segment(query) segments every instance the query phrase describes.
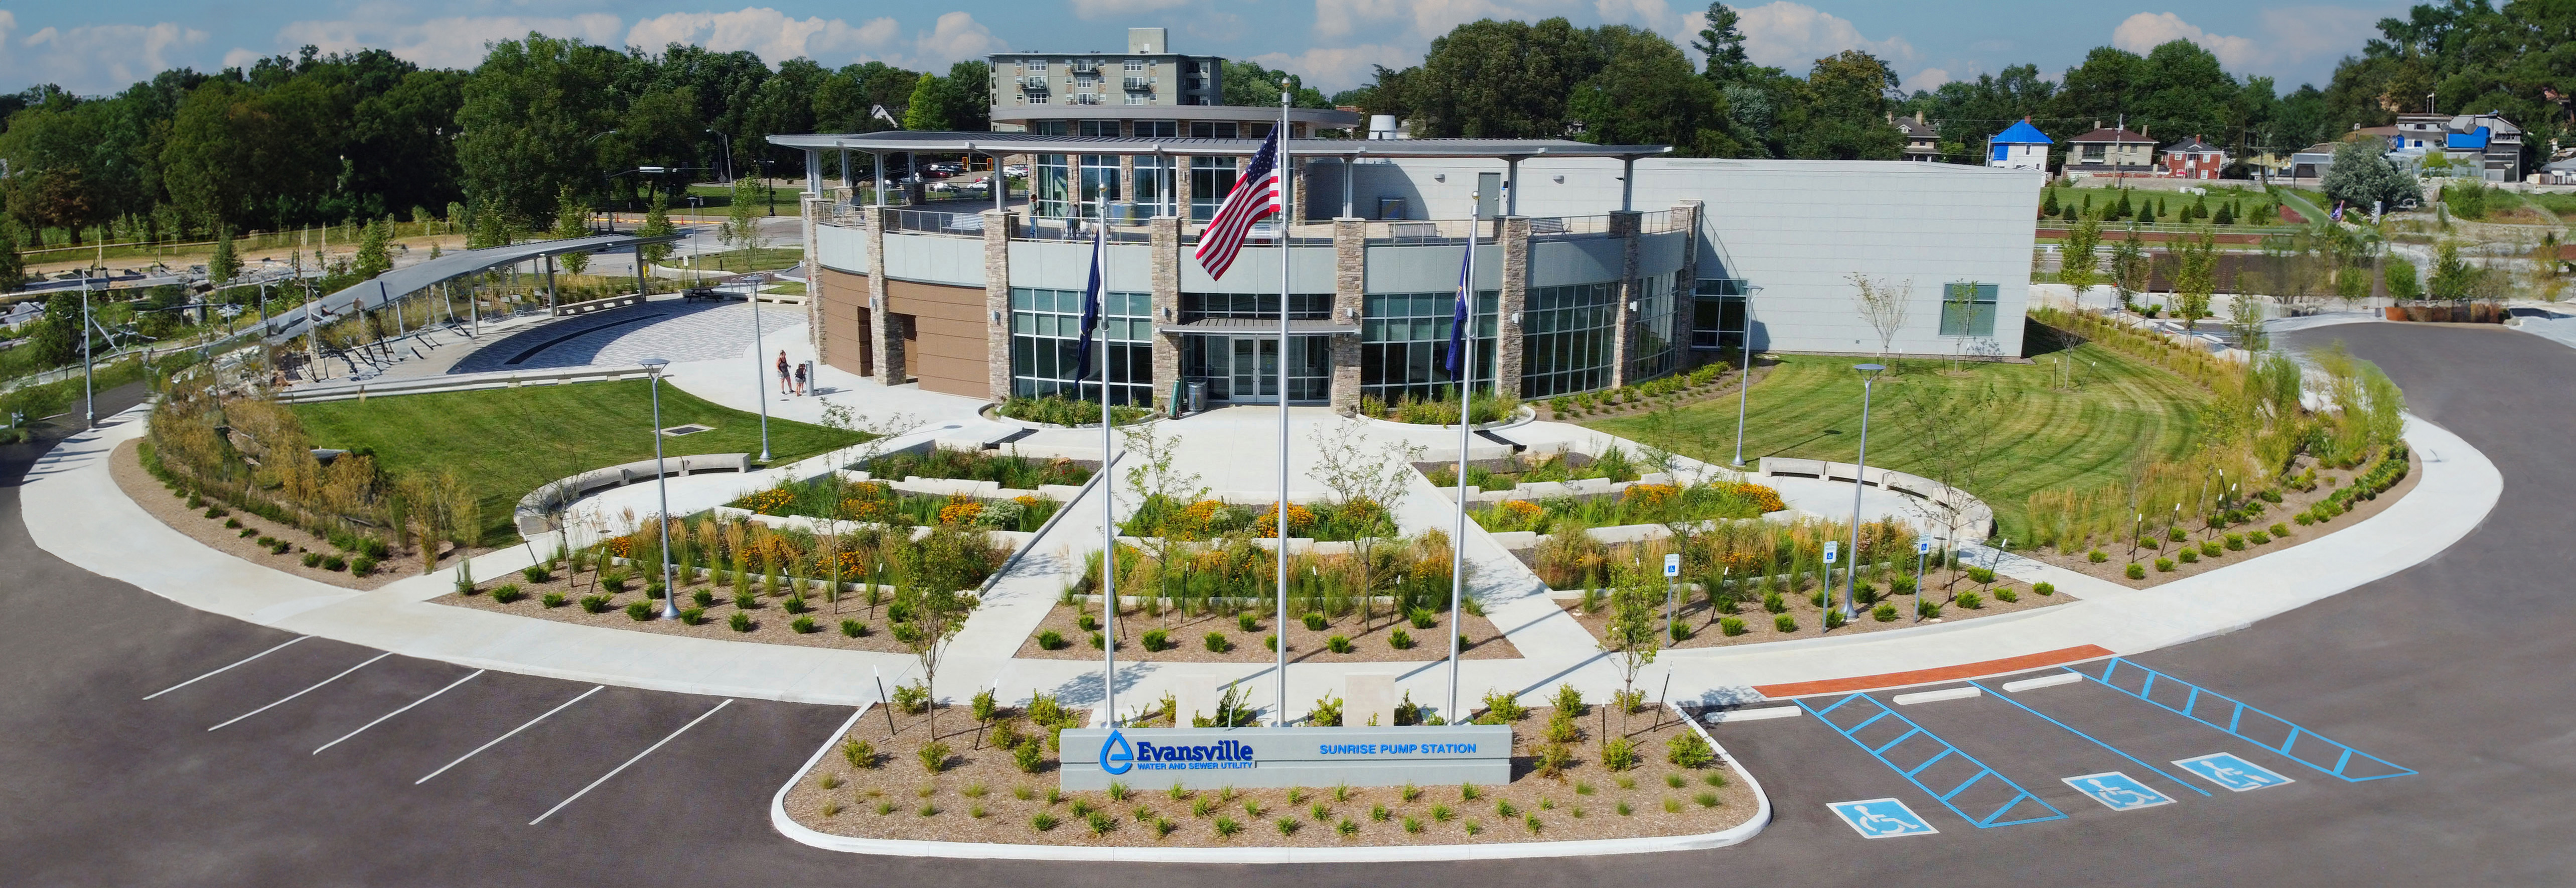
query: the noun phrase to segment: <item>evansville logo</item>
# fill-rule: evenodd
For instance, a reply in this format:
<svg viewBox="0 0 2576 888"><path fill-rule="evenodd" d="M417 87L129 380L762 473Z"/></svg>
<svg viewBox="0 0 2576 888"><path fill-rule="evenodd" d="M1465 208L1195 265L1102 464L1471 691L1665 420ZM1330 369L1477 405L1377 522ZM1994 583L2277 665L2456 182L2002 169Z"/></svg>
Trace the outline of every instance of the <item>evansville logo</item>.
<svg viewBox="0 0 2576 888"><path fill-rule="evenodd" d="M1127 773L1133 766L1136 756L1135 752L1121 732L1113 729L1112 733L1105 739L1099 753L1099 763L1102 770L1111 775L1119 775Z"/></svg>

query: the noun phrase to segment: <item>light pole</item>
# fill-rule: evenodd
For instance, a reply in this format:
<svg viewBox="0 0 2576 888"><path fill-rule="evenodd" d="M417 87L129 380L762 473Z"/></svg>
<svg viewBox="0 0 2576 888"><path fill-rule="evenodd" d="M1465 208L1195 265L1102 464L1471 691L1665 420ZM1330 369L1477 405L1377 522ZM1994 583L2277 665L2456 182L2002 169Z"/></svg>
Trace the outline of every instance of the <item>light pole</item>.
<svg viewBox="0 0 2576 888"><path fill-rule="evenodd" d="M83 318L81 331L83 335L82 352L84 373L85 427L95 427L94 376L92 362L92 336L90 310L90 293L87 273L82 273L82 306Z"/></svg>
<svg viewBox="0 0 2576 888"><path fill-rule="evenodd" d="M1866 452L1870 398L1875 376L1887 369L1882 365L1864 363L1853 367L1862 374L1864 385L1864 403L1854 483L1854 505L1851 522L1850 564L1846 569L1846 588L1843 598L1842 615L1847 622L1853 618L1853 592L1861 559L1859 536L1866 465Z"/></svg>
<svg viewBox="0 0 2576 888"><path fill-rule="evenodd" d="M757 287L745 296L751 304L754 322L755 344L754 360L756 389L760 419L762 443L759 460L764 463L771 461L768 415L766 411L765 364L768 358L762 335Z"/></svg>
<svg viewBox="0 0 2576 888"><path fill-rule="evenodd" d="M1749 294L1743 300L1744 319L1740 344L1742 366L1739 373L1739 425L1732 465L1739 468L1744 465L1742 452L1745 426L1746 409L1749 398L1749 369L1751 345L1750 334L1752 303Z"/></svg>
<svg viewBox="0 0 2576 888"><path fill-rule="evenodd" d="M650 374L653 411L653 435L656 453L657 490L660 506L658 521L661 538L660 555L664 604L663 619L674 619L678 617L676 586L670 548L670 519L667 492L667 476L664 464L663 443L659 414L658 387L663 371L670 362L654 356L639 362Z"/></svg>
<svg viewBox="0 0 2576 888"><path fill-rule="evenodd" d="M718 135L723 151L723 160L725 171L725 182L729 185L734 178L733 174L732 157L730 150L730 135L707 127L705 132Z"/></svg>

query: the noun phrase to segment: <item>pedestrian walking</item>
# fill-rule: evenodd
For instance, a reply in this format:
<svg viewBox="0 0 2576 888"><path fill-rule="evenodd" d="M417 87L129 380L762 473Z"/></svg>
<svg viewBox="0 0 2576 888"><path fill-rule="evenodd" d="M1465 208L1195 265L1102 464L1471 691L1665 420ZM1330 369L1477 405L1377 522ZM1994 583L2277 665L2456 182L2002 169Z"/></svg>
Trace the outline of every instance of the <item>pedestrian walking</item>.
<svg viewBox="0 0 2576 888"><path fill-rule="evenodd" d="M806 362L799 362L795 369L795 392L798 397L805 396L807 390L810 364Z"/></svg>
<svg viewBox="0 0 2576 888"><path fill-rule="evenodd" d="M790 393L790 365L786 353L783 349L778 355L775 366L778 374L780 392L783 396Z"/></svg>

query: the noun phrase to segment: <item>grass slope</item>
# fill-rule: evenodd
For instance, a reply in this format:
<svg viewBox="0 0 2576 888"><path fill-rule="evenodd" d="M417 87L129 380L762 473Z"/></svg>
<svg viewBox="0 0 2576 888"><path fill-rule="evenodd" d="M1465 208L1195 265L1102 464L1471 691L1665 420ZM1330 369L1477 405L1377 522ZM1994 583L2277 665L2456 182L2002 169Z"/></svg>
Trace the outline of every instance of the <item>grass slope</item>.
<svg viewBox="0 0 2576 888"><path fill-rule="evenodd" d="M1952 372L1937 362L1895 362L1873 394L1869 464L1932 475L1923 452L1896 408L1898 386L1937 386L1960 392L1992 383L2003 399L1992 417L1994 452L1966 487L1996 509L2001 536L2022 539L2027 499L2035 491L2072 485L2095 486L2120 479L2136 459L2180 457L2198 446L2197 407L2206 393L2180 377L2091 344L2039 358L2035 364L1973 364ZM1783 356L1775 369L1752 389L1747 408L1744 453L1748 466L1763 455L1850 461L1856 456L1862 389L1852 358ZM1651 441L1647 416L1635 416L1585 423L1634 440L1648 441L1709 462L1724 464L1733 456L1736 403L1721 398L1678 410L1678 441ZM2051 358L2071 355L2078 367L2074 389L2053 388Z"/></svg>
<svg viewBox="0 0 2576 888"><path fill-rule="evenodd" d="M293 408L318 447L373 450L381 468L391 474L452 468L481 502L485 541L495 545L516 540L509 519L518 499L547 482L585 470L653 457L651 383L636 380L388 397L298 405ZM701 422L713 430L666 439L665 456L761 451L759 416L713 404L666 385L661 394L663 427ZM864 435L773 418L770 423L773 462L787 462L860 442Z"/></svg>

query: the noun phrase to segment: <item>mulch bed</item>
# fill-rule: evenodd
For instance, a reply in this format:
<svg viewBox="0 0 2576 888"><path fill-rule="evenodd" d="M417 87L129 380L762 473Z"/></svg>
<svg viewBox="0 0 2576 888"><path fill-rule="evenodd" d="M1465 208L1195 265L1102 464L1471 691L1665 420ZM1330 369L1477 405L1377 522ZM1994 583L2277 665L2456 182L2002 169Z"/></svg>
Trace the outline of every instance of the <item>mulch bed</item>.
<svg viewBox="0 0 2576 888"><path fill-rule="evenodd" d="M1918 621L1914 618L1916 597L1911 594L1881 598L1897 608L1895 620L1881 622L1874 617L1872 605L1855 603L1856 618L1837 629L1825 630L1825 608L1812 601L1818 588L1811 579L1803 592L1782 594L1783 613L1795 619L1795 630L1779 631L1775 614L1765 610L1759 598L1742 603L1733 615L1714 612L1704 597L1676 607L1675 622L1690 628L1691 636L1677 642L1663 635L1664 649L1720 647L1807 638L1861 634L2007 614L2064 603L2073 599L2062 593L2043 596L2035 593L2030 584L1999 576L1991 586L1982 586L1968 579L1964 571L1931 568L1925 575L1922 601L1943 605L1939 616ZM1609 616L1607 592L1602 595L1599 609L1586 610L1580 600L1558 602L1597 639L1604 637ZM1725 636L1719 621L1727 616L1743 621L1743 635ZM1827 601L1839 609L1844 587L1838 574ZM1974 610L1960 605L1956 594L1974 591L1981 600ZM2019 601L2003 601L1994 593L2009 590ZM1885 596L1885 583L1879 583L1881 596ZM1662 627L1660 605L1656 625Z"/></svg>
<svg viewBox="0 0 2576 888"><path fill-rule="evenodd" d="M2087 552L2023 551L2015 553L2063 568L2133 588L2148 588L2294 547L2323 537L2381 513L2412 491L2420 481L2423 466L2419 456L2410 451L2408 475L2374 499L2353 501L2351 509L2323 524L2299 525L2290 517L2305 511L2368 470L2367 465L2350 469L2317 469L2319 482L2314 492L2284 490L2282 503L2266 504L2263 514L2246 524L2215 531L2187 528L2188 543L2161 541L2161 549L2138 549L2134 558L2148 570L2145 580L2130 580L2124 573L2131 556L2129 545L2105 542L2098 547L2108 556L2101 564L2089 561ZM2225 534L2269 529L2274 522L2284 525L2291 534L2257 546L2249 540L2242 550L2221 549L2217 556L2202 554L2196 563L2181 563L2177 553L2186 545L2196 548L2205 540L2222 542ZM2173 571L2157 571L2153 561L2160 557L2176 559ZM2303 473L2312 463L2304 455L2292 468ZM2160 525L2149 524L2150 533L2163 529Z"/></svg>
<svg viewBox="0 0 2576 888"><path fill-rule="evenodd" d="M632 565L625 592L609 593L598 585L598 570L573 573L559 569L545 582L532 582L522 574L478 579L475 595L448 593L431 600L437 603L599 627L716 639L906 654L910 650L892 636L882 605L871 609L862 593L843 593L837 606L811 590L806 601L816 631L799 634L791 627L798 615L786 612L788 595L781 594L755 596L755 607L745 611L733 602L733 590L703 578L681 584L681 608L694 607L693 593L703 590L713 594L712 604L704 608L704 621L695 626L659 617L660 601L644 595L645 575L659 569L652 565ZM505 585L517 585L526 597L511 603L497 602L491 592ZM584 596L608 594L607 610L593 614L579 606ZM654 608L655 617L638 622L624 611L633 602L645 602ZM736 631L728 623L735 612L749 613L753 623L749 631ZM859 620L866 632L857 638L843 634L842 620ZM550 607L543 602L548 592L563 596L562 605ZM761 579L755 574L749 584L759 590Z"/></svg>
<svg viewBox="0 0 2576 888"><path fill-rule="evenodd" d="M310 533L235 509L210 518L205 511L223 505L209 499L206 506L190 509L183 494L162 484L140 464L137 440L121 443L111 455L110 472L120 489L139 506L166 525L219 552L265 567L327 584L368 592L420 571L418 552L395 549L374 573L364 577L301 564L305 552L351 556ZM255 543L263 535L291 544L284 553L274 552ZM444 544L440 568L452 567L456 553L453 546ZM238 521L240 528L225 527L227 521ZM473 549L473 555L488 550Z"/></svg>
<svg viewBox="0 0 2576 888"><path fill-rule="evenodd" d="M933 775L919 761L918 751L930 741L929 716L896 714L891 734L884 709L868 711L844 739L871 743L878 754L871 767L854 767L837 748L790 790L784 807L798 823L825 833L865 838L1104 847L1313 847L1453 844L1607 839L1708 833L1742 824L1755 812L1754 796L1723 763L1689 770L1666 763L1667 742L1691 728L1672 715L1643 711L1627 717L1625 731L1639 743L1643 765L1614 773L1597 762L1602 732L1621 730L1621 718L1594 705L1578 719L1583 735L1570 745L1578 761L1561 775L1541 778L1533 770L1551 710L1536 708L1516 724L1514 779L1504 786L1475 786L1476 799L1465 799L1460 786L1200 790L1139 785L1122 801L1105 791L1059 792L1054 753L1049 753L1037 773L1023 773L986 730L979 748L975 722L962 707L944 707L938 719L940 738L954 750L945 770ZM1096 834L1077 810L1107 813L1108 829ZM1059 822L1042 831L1033 820L1042 812ZM1230 837L1219 834L1220 818L1241 828Z"/></svg>
<svg viewBox="0 0 2576 888"><path fill-rule="evenodd" d="M1277 659L1265 640L1275 629L1275 611L1266 607L1254 612L1255 631L1244 631L1232 613L1196 614L1185 618L1171 609L1153 617L1137 606L1122 607L1118 628L1122 639L1118 652L1123 660L1154 662L1268 663ZM1450 618L1445 608L1437 611L1431 629L1417 628L1402 618L1390 617L1383 607L1365 627L1357 612L1327 621L1322 631L1307 629L1300 614L1292 613L1287 639L1291 663L1386 662L1424 662L1445 659L1449 650L1442 629ZM1102 652L1089 642L1093 632L1082 628L1079 621L1085 612L1097 620L1101 614L1097 604L1079 608L1057 604L1013 656L1034 659L1097 660ZM1522 656L1487 618L1465 613L1462 659L1510 659ZM1147 652L1142 634L1155 628L1168 632L1168 648ZM1052 651L1039 646L1040 635L1048 630L1058 633L1066 645ZM1328 650L1330 637L1346 636L1352 649L1346 654ZM1224 636L1226 651L1209 651L1204 639L1211 632ZM1406 650L1393 647L1393 632L1401 628L1414 644Z"/></svg>

